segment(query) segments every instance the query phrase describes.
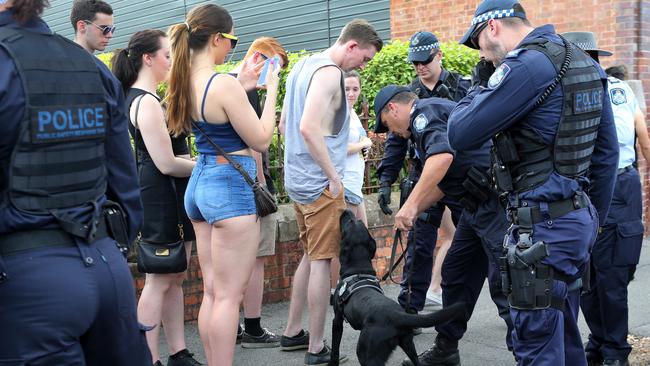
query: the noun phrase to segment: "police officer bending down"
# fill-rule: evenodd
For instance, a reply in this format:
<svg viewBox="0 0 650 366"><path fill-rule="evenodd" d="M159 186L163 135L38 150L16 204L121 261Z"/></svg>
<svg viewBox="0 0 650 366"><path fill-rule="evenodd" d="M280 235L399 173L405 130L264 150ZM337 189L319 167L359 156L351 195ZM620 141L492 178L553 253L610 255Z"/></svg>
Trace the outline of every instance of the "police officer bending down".
<svg viewBox="0 0 650 366"><path fill-rule="evenodd" d="M477 88L460 101L449 117L448 137L452 147L459 150L477 148L493 137L492 166L497 188L508 196L508 211L512 226L503 268L503 287L508 293L515 330L513 334L514 351L520 365L584 366L586 362L577 322L582 277L588 265L589 252L595 240L599 224L598 217L606 218L612 194L618 159L618 146L604 72L587 54L558 36L550 24L534 29L528 21L523 7L514 0L484 0L477 8L470 27L460 42L479 51L480 57L498 66L483 88Z"/></svg>
<svg viewBox="0 0 650 366"><path fill-rule="evenodd" d="M454 238L442 268L443 303L447 305L460 302L466 305L465 317L437 326L438 335L435 346L419 356L420 365L461 365L457 342L462 338L486 277L489 278L491 296L508 327L507 338L512 328L507 309L507 301L499 286L498 263L503 236L507 229L505 213L499 204L498 197L489 189L487 172L489 165L489 142L472 151L454 152L448 144L446 120L456 103L440 98L419 99L405 87L392 85L382 88L375 100L375 112L377 117L376 132L386 132L385 124L392 133L409 139L416 146L416 153L424 167L421 178L415 186L412 193L395 217L396 227L409 231L416 216L444 196L447 201L463 207ZM407 358L403 365L412 365Z"/></svg>
<svg viewBox="0 0 650 366"><path fill-rule="evenodd" d="M434 249L437 241L437 234L446 205L450 208L454 225L458 222L462 207L456 203L444 201L428 208L422 218L418 219L414 225L417 242L413 242L413 230L408 236L407 253L398 301L408 312L418 312L424 308L426 294L431 282ZM457 101L466 95L470 82L458 74L445 70L442 66L442 51L437 37L432 32L417 32L410 39L407 61L411 62L417 75L408 87L420 99L436 97ZM401 184L401 198L407 197L419 179L422 169L421 159L415 158L415 150L408 140L390 132L384 146L384 154L376 173L380 183L378 202L384 214L391 215L392 211L388 205L391 201L391 186L397 179L407 153L410 159L410 167L407 180Z"/></svg>
<svg viewBox="0 0 650 366"><path fill-rule="evenodd" d="M136 174L129 142L121 88L104 65L74 43L54 34L39 17L48 1L0 0L0 147L0 330L0 364L23 365L127 365L150 366L152 362L144 337L136 318L134 288L126 261L113 236L125 244L134 239L142 218ZM109 198L116 203L108 205Z"/></svg>

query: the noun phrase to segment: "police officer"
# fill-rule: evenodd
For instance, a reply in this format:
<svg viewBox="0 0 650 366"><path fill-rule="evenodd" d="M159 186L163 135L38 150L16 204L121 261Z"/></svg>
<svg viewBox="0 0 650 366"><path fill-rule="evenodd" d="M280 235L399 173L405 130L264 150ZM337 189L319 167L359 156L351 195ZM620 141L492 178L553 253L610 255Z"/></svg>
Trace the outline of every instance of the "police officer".
<svg viewBox="0 0 650 366"><path fill-rule="evenodd" d="M613 77L608 77L608 90L616 127L619 150L618 172L612 201L607 218L603 222L591 255L591 288L581 296L581 307L586 321L591 332L586 348L588 365L627 365L631 347L627 341L628 329L628 305L627 288L635 268L639 261L644 229L642 221L642 193L639 173L634 165L635 161L636 129L644 146L648 142L648 136L643 114L631 89L625 82ZM565 38L585 51L598 62L600 56L611 56L610 52L598 49L593 32L570 32L562 34ZM650 158L649 149L642 149L645 159Z"/></svg>
<svg viewBox="0 0 650 366"><path fill-rule="evenodd" d="M425 214L415 224L417 242L413 244L413 233L408 233L408 249L398 301L409 312L421 311L425 305L426 293L431 281L431 271L433 264L433 254L437 239L437 233L446 204L441 202L425 210ZM417 75L408 88L421 99L436 97L457 101L466 95L470 81L456 73L445 70L442 66L442 51L437 37L432 32L417 32L410 38L407 60L412 63ZM408 179L401 185L403 197L408 195L410 190L417 182L423 169L419 159L415 159L415 150L409 145L408 140L390 133L385 143L384 154L376 173L380 183L378 202L384 214L391 215L393 210L387 205L391 202L391 186L397 179L408 151L410 159ZM448 202L454 224L458 221L462 207ZM411 290L409 299L409 286Z"/></svg>
<svg viewBox="0 0 650 366"><path fill-rule="evenodd" d="M606 217L612 194L618 159L618 147L604 71L586 54L559 37L550 24L534 29L527 19L523 8L516 0L484 0L479 4L468 30L459 43L479 50L480 57L496 66L496 70L486 81L486 87L473 90L458 104L449 117L448 135L451 146L459 150L477 148L493 137L492 172L499 191L507 194L509 218L512 223L503 269L503 287L507 292L514 324L513 341L515 355L520 365L586 365L577 321L581 281L598 228L598 217ZM487 62L479 65L476 74L486 76Z"/></svg>
<svg viewBox="0 0 650 366"><path fill-rule="evenodd" d="M417 155L424 167L419 181L395 218L397 228L410 231L415 218L426 208L445 197L450 202L460 202L463 207L454 238L442 268L443 304L464 303L466 307L464 318L452 321L436 327L438 334L435 345L418 357L421 365L461 365L457 342L462 338L486 277L489 281L491 295L507 325L510 333L512 326L508 316L506 299L499 286L498 263L503 236L507 229L507 221L497 196L489 189L489 142L472 151L453 152L447 141L446 119L456 103L436 97L420 100L408 88L392 85L381 89L375 100L375 112L377 117L376 132L385 132L387 128L393 133L410 140L415 146ZM403 364L412 365L408 358Z"/></svg>
<svg viewBox="0 0 650 366"><path fill-rule="evenodd" d="M136 318L135 298L131 275L122 251L108 233L125 243L134 239L143 218L136 173L129 141L121 88L103 64L77 45L53 33L39 17L48 1L0 0L0 170L0 330L0 364L43 365L126 365L149 366L153 363ZM107 199L116 202L109 205Z"/></svg>

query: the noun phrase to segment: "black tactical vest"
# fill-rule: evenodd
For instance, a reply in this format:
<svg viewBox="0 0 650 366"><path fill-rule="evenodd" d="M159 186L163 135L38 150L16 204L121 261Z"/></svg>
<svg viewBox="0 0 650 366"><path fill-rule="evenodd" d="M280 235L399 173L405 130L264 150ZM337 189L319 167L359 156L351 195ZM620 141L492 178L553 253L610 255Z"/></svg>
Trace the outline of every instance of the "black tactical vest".
<svg viewBox="0 0 650 366"><path fill-rule="evenodd" d="M78 207L98 202L106 190L106 176L104 141L110 123L103 86L97 65L86 51L72 42L58 35L50 35L3 27L0 31L0 44L14 60L25 90L26 105L18 139L12 153L9 171L9 198L14 207L24 212L35 214L55 213L59 209Z"/></svg>
<svg viewBox="0 0 650 366"><path fill-rule="evenodd" d="M515 127L508 130L520 161L508 164L514 191L519 192L529 190L543 184L553 171L570 178L584 176L588 170L598 131L602 109L604 89L600 75L590 56L572 44L572 56L568 70L561 80L561 85L563 92L563 106L561 117L553 146L548 146L539 135L531 131ZM536 39L523 47L541 52L549 58L559 73L566 55L565 47L544 39Z"/></svg>
<svg viewBox="0 0 650 366"><path fill-rule="evenodd" d="M430 92L417 76L410 84L409 89L417 95L419 99L424 99L433 97L437 97L447 99L454 101L458 101L466 95L459 94L458 91L461 75L447 71L446 77Z"/></svg>

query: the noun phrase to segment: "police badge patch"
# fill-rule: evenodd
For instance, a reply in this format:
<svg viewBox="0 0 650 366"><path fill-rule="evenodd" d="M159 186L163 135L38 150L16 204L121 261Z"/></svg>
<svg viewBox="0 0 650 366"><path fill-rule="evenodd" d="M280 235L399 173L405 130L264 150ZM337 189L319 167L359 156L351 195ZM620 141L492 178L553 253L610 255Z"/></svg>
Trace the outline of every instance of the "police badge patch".
<svg viewBox="0 0 650 366"><path fill-rule="evenodd" d="M616 105L620 105L628 102L627 101L625 90L620 88L614 88L610 90L611 101Z"/></svg>
<svg viewBox="0 0 650 366"><path fill-rule="evenodd" d="M493 89L499 86L511 70L509 66L507 64L503 63L495 70L495 71L490 78L488 82L488 87Z"/></svg>
<svg viewBox="0 0 650 366"><path fill-rule="evenodd" d="M415 118L414 123L414 127L417 132L419 132L423 130L427 125L428 124L428 120L424 114L420 114Z"/></svg>

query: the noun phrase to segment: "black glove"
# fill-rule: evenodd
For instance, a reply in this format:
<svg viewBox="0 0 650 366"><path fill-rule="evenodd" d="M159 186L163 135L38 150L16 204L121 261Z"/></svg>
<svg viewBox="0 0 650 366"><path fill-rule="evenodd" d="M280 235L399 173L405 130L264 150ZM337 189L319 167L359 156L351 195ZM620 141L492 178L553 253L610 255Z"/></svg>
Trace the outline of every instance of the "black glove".
<svg viewBox="0 0 650 366"><path fill-rule="evenodd" d="M392 215L393 212L389 205L391 202L391 186L385 184L383 182L378 191L378 203L382 211L386 215Z"/></svg>
<svg viewBox="0 0 650 366"><path fill-rule="evenodd" d="M485 60L481 59L472 71L472 81L471 88L474 89L479 86L483 87L487 87L488 81L495 70L493 63Z"/></svg>

